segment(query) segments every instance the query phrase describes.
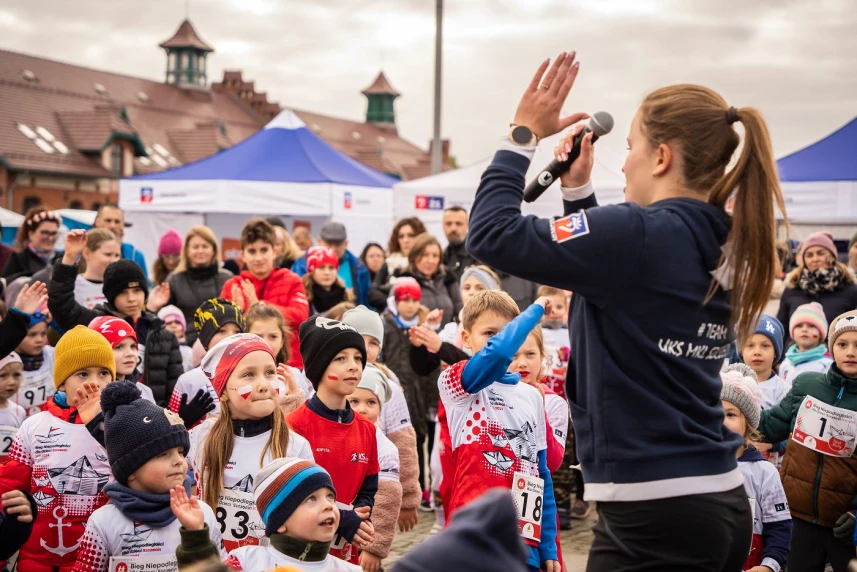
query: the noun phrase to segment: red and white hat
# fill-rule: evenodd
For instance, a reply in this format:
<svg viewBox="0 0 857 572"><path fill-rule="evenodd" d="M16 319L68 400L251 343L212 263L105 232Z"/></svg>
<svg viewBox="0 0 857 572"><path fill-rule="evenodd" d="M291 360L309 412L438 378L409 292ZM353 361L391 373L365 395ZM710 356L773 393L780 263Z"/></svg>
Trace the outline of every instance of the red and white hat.
<svg viewBox="0 0 857 572"><path fill-rule="evenodd" d="M91 321L88 327L92 330L99 332L110 344L113 349L123 340L127 338L131 338L136 342L138 342L137 336L135 330L129 323L122 319L112 316L99 316Z"/></svg>
<svg viewBox="0 0 857 572"><path fill-rule="evenodd" d="M417 301L421 301L421 287L418 281L412 277L403 277L396 280L392 287L392 292L396 302L409 299L413 299Z"/></svg>
<svg viewBox="0 0 857 572"><path fill-rule="evenodd" d="M242 333L230 336L220 341L207 352L201 363L201 369L209 380L218 398L222 394L230 376L242 358L255 351L263 351L267 353L276 361L275 357L269 345L256 334Z"/></svg>
<svg viewBox="0 0 857 572"><path fill-rule="evenodd" d="M327 265L331 265L338 269L339 265L339 261L334 250L328 247L318 246L312 246L307 253L307 272L311 273L316 269Z"/></svg>

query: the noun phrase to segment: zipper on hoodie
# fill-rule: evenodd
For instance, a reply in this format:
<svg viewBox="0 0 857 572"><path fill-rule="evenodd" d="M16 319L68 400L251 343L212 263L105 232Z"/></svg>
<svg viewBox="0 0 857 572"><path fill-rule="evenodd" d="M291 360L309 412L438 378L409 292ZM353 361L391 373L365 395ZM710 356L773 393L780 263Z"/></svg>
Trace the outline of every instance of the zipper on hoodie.
<svg viewBox="0 0 857 572"><path fill-rule="evenodd" d="M818 499L820 492L820 486L824 465L824 455L821 453L817 453L818 459L819 461L813 491L813 514L814 518L813 523L818 525L819 521L819 514ZM840 387L838 395L832 405L836 407L841 400L844 392L844 385Z"/></svg>

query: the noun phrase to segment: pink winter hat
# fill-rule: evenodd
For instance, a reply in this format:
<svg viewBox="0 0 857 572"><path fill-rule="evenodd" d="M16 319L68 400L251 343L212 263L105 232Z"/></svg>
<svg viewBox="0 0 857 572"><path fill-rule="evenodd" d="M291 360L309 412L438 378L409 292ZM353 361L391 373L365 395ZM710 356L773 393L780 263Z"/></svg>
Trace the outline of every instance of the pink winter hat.
<svg viewBox="0 0 857 572"><path fill-rule="evenodd" d="M803 242L800 247L800 253L801 257L806 250L812 247L819 246L829 251L835 260L837 257L837 249L834 243L832 233L822 231L809 235Z"/></svg>
<svg viewBox="0 0 857 572"><path fill-rule="evenodd" d="M161 237L158 248L158 256L169 255L177 255L181 254L183 243L181 235L175 229L170 229Z"/></svg>
<svg viewBox="0 0 857 572"><path fill-rule="evenodd" d="M818 302L812 302L798 307L792 315L789 322L789 335L793 340L795 337L795 330L800 324L807 323L816 328L820 333L820 342L824 342L827 335L828 325L823 308Z"/></svg>

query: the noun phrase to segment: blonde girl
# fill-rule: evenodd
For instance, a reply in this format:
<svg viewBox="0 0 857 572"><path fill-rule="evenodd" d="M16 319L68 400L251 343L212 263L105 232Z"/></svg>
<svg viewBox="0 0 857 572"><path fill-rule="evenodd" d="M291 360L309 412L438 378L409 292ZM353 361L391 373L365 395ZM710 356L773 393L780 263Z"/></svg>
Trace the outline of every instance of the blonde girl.
<svg viewBox="0 0 857 572"><path fill-rule="evenodd" d="M246 545L258 545L264 541L264 526L253 501L253 481L257 472L274 459L295 456L313 461L309 443L299 435L290 432L277 403L278 396L286 390L283 382L278 378L275 357L269 345L258 336L251 334L237 334L222 340L208 352L201 366L220 400L220 415L206 420L191 431L191 449L188 455L194 472L200 497L215 510L227 551Z"/></svg>
<svg viewBox="0 0 857 572"><path fill-rule="evenodd" d="M92 229L86 233L86 243L84 247L78 264L79 272L75 282L74 293L75 301L86 308L91 309L107 301L102 291L105 270L109 264L121 258L121 243L114 233L106 229Z"/></svg>

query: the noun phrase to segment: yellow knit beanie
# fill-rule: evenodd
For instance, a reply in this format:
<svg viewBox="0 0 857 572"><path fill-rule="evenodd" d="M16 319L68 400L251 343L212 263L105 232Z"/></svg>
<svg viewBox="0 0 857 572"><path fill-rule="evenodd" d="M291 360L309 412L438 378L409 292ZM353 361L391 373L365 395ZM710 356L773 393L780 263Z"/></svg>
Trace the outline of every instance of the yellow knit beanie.
<svg viewBox="0 0 857 572"><path fill-rule="evenodd" d="M78 325L63 335L55 347L54 380L57 389L70 377L77 371L91 367L102 367L109 370L114 380L116 376L114 352L109 343L103 335L82 325Z"/></svg>

